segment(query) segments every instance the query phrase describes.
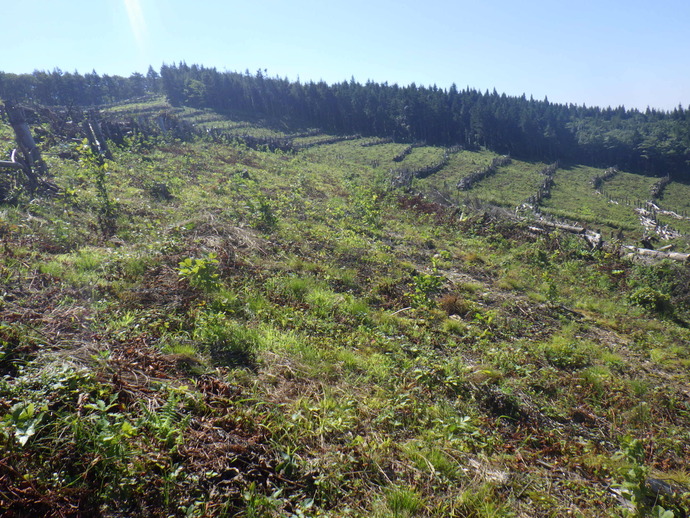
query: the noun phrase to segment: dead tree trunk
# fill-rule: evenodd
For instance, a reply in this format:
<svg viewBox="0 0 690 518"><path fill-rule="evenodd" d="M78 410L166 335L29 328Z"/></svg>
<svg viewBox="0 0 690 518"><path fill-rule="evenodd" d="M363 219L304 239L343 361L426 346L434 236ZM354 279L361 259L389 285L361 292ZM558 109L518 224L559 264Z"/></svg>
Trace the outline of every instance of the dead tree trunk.
<svg viewBox="0 0 690 518"><path fill-rule="evenodd" d="M15 139L20 150L23 156L23 167L18 168L23 170L28 182L27 189L33 193L41 182L41 178L46 176L48 172L47 167L33 138L22 108L14 105L11 101L5 101L4 106L9 122L12 127L15 134ZM12 163L18 163L20 162L13 158ZM14 165L9 167L16 168Z"/></svg>
<svg viewBox="0 0 690 518"><path fill-rule="evenodd" d="M91 148L101 156L109 160L112 160L112 155L102 132L100 124L93 112L84 121L82 125L83 129L87 136Z"/></svg>

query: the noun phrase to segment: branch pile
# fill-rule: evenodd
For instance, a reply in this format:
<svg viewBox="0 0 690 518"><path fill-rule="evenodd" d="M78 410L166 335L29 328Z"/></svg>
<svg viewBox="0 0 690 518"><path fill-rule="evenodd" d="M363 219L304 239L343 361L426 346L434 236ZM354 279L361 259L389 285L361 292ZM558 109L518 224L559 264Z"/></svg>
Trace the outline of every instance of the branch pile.
<svg viewBox="0 0 690 518"><path fill-rule="evenodd" d="M543 200L550 197L552 188L554 184L554 177L558 167L558 161L542 169L539 173L545 177L538 189L536 193L528 198L526 203L532 206L536 210Z"/></svg>
<svg viewBox="0 0 690 518"><path fill-rule="evenodd" d="M595 190L600 190L600 189L604 182L608 181L615 177L619 172L616 167L611 167L606 169L603 174L593 177L591 181L593 186Z"/></svg>
<svg viewBox="0 0 690 518"><path fill-rule="evenodd" d="M651 197L654 199L659 199L662 195L666 187L671 181L670 175L668 175L661 179L652 185L651 190Z"/></svg>
<svg viewBox="0 0 690 518"><path fill-rule="evenodd" d="M400 153L395 156L394 156L392 160L397 163L397 162L401 162L404 158L412 152L414 148L414 146L410 145L406 147Z"/></svg>
<svg viewBox="0 0 690 518"><path fill-rule="evenodd" d="M390 170L391 178L391 184L393 188L403 187L404 188L409 188L413 178L425 178L441 170L448 164L450 157L450 150L446 149L441 160L428 166L416 169L403 168Z"/></svg>
<svg viewBox="0 0 690 518"><path fill-rule="evenodd" d="M362 143L360 147L371 147L384 144L393 143L394 142L392 138L377 138L370 141Z"/></svg>

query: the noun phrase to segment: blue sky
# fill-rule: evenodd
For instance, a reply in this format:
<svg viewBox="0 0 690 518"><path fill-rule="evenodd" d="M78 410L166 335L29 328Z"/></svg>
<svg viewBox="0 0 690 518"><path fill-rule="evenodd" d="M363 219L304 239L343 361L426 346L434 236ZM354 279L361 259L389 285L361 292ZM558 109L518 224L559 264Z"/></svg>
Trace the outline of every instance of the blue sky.
<svg viewBox="0 0 690 518"><path fill-rule="evenodd" d="M201 0L195 3L177 0L33 0L29 2L4 1L3 28L0 32L0 70L15 73L57 69L127 76L136 71L145 73L150 63L157 70L161 64L184 61L230 71L267 69L269 75L293 79L335 82L350 79L405 84L470 87L501 92L575 104L669 109L690 104L690 3L686 0L639 1L635 0L521 1L464 1L352 0L345 2L254 0Z"/></svg>

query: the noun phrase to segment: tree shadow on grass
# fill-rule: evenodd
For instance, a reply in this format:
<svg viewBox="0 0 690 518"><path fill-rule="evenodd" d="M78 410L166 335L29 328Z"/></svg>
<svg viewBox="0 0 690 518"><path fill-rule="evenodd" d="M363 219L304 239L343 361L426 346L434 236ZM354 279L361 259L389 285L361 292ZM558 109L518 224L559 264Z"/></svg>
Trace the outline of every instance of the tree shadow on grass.
<svg viewBox="0 0 690 518"><path fill-rule="evenodd" d="M208 345L208 353L214 365L232 368L240 368L249 370L255 373L258 369L258 365L256 355L249 347L242 344L230 343L226 341L218 341Z"/></svg>

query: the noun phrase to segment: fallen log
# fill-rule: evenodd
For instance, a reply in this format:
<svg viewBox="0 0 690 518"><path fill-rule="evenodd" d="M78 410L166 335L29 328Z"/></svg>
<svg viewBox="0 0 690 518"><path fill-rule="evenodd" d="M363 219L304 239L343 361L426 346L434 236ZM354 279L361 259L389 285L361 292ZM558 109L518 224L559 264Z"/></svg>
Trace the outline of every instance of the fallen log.
<svg viewBox="0 0 690 518"><path fill-rule="evenodd" d="M622 251L635 256L649 257L660 260L667 259L685 263L690 262L690 254L685 253L662 251L636 247L627 245L621 247Z"/></svg>
<svg viewBox="0 0 690 518"><path fill-rule="evenodd" d="M585 233L585 228L570 225L551 222L545 221L538 221L539 224L546 227L558 229L577 234L581 234Z"/></svg>

